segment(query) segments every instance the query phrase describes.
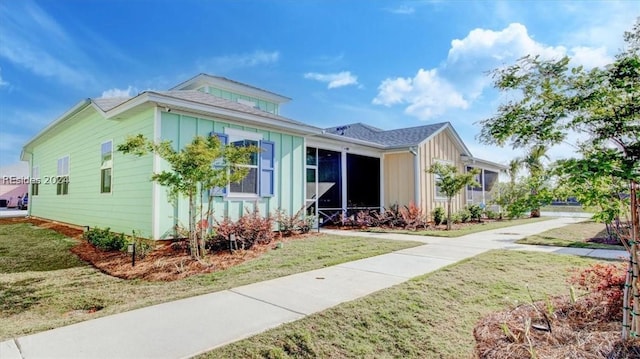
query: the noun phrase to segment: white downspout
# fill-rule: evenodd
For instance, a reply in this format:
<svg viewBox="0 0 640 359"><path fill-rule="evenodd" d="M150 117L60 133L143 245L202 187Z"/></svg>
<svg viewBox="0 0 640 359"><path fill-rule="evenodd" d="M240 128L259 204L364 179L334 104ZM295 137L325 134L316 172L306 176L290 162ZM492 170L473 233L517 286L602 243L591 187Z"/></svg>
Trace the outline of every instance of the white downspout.
<svg viewBox="0 0 640 359"><path fill-rule="evenodd" d="M414 166L414 204L418 206L420 205L420 178L419 161L420 147L415 147L410 149L410 153L414 156L413 162Z"/></svg>

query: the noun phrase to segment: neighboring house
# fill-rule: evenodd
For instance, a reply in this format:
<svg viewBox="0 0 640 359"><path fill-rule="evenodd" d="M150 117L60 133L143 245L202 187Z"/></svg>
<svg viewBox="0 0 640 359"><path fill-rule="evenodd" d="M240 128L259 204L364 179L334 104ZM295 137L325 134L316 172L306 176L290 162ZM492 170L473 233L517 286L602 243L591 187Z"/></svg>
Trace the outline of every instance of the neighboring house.
<svg viewBox="0 0 640 359"><path fill-rule="evenodd" d="M84 226L110 227L114 231L129 233L133 230L156 239L172 237L176 223L188 224L186 200L170 202L165 188L150 181L151 174L170 167L156 155L137 157L116 152L116 148L129 135L142 134L151 139L172 141L176 148L181 148L197 135L217 135L227 144L260 146L263 150L250 165L249 175L240 183L216 190L213 206L215 216L238 218L245 209L256 205L263 215L281 209L292 215L302 209L325 218L362 208L378 208L395 204L405 205L412 201L419 203L427 213L442 202L436 192L433 176L424 171L436 160L452 162L462 171L467 165L486 169L485 175L497 172L502 166L483 161L473 162L469 152L449 123L388 131L358 124L323 130L279 115L280 105L290 101L287 97L221 77L201 74L167 91L146 91L130 98L99 98L83 100L44 129L23 147L22 159L29 162L32 176L43 179L30 187L29 215ZM455 207L460 208L468 201L461 195Z"/></svg>
<svg viewBox="0 0 640 359"><path fill-rule="evenodd" d="M18 197L24 196L28 191L28 185L30 181L29 174L29 165L25 162L20 162L18 163L0 168L0 207L16 207L18 204Z"/></svg>

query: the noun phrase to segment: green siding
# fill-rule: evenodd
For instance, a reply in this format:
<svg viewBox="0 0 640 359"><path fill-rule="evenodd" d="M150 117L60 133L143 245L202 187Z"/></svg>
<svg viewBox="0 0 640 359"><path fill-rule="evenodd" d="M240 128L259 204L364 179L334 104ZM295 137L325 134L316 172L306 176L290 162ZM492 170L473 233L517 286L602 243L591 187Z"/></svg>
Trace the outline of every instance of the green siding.
<svg viewBox="0 0 640 359"><path fill-rule="evenodd" d="M192 140L195 135L209 135L212 131L223 133L225 128L232 128L250 132L257 132L262 134L265 140L275 141L275 196L262 198L257 201L251 200L229 199L215 196L213 207L215 218L229 217L235 220L242 215L246 208L252 209L255 203L262 214L275 214L276 209L283 208L291 215L298 211L304 204L304 141L302 137L283 134L276 132L233 124L223 120L196 118L190 116L163 112L161 118L161 136L163 140L171 140L175 148L182 148ZM160 210L160 232L166 237L173 233L173 226L177 223L188 225L188 204L186 198L180 198L178 205L170 202L165 189L161 189ZM169 169L167 164L163 163L161 169Z"/></svg>
<svg viewBox="0 0 640 359"><path fill-rule="evenodd" d="M116 147L123 142L126 136L140 133L153 139L153 110L149 110L123 120L107 120L90 107L54 129L55 134L38 141L33 148L31 167L35 166L39 167L39 174L43 182L39 187L39 195L31 197L30 206L30 215L85 226L110 227L113 231L129 233L134 229L144 236L152 236L152 185L150 178L153 162L151 156L138 157L117 152ZM113 140L112 193L100 193L101 143ZM56 195L56 185L44 183L44 180L57 175L57 159L69 155L69 195Z"/></svg>
<svg viewBox="0 0 640 359"><path fill-rule="evenodd" d="M263 111L275 114L279 114L279 104L271 102L261 99L237 93L232 92L210 86L208 88L208 93L214 96L233 101L240 99L254 102L259 109ZM207 92L207 88L203 87L198 89L198 91Z"/></svg>

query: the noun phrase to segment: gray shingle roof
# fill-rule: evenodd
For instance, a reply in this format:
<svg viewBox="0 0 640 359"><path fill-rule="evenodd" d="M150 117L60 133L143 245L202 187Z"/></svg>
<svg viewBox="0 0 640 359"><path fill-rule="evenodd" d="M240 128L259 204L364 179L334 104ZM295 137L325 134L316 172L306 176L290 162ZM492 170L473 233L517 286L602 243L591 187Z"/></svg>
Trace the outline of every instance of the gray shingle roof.
<svg viewBox="0 0 640 359"><path fill-rule="evenodd" d="M103 111L108 111L112 109L126 101L130 99L132 97L115 97L111 98L96 98L91 100Z"/></svg>
<svg viewBox="0 0 640 359"><path fill-rule="evenodd" d="M417 145L450 123L447 122L439 123L421 126L391 130L383 130L367 125L360 123L356 123L348 125L328 128L324 130L327 133L372 142L388 147L404 147Z"/></svg>
<svg viewBox="0 0 640 359"><path fill-rule="evenodd" d="M169 97L221 108L259 116L303 126L309 126L307 124L268 112L246 105L234 101L228 100L196 90L177 90L173 91L149 91L155 93Z"/></svg>

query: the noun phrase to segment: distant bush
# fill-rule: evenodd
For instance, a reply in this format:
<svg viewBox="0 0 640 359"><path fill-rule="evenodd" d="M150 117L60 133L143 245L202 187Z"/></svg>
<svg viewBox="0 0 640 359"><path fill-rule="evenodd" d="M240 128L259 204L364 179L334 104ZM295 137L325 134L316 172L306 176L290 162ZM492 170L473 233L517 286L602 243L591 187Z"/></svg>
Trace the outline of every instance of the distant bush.
<svg viewBox="0 0 640 359"><path fill-rule="evenodd" d="M490 210L486 210L485 213L485 217L486 215L487 219L492 219L490 220L498 219L499 215L497 212Z"/></svg>
<svg viewBox="0 0 640 359"><path fill-rule="evenodd" d="M111 233L110 228L101 229L96 227L90 229L84 233L84 238L91 244L100 249L104 251L109 251L122 250L127 242L124 234Z"/></svg>
<svg viewBox="0 0 640 359"><path fill-rule="evenodd" d="M273 229L275 223L273 218L269 216L262 216L257 209L249 212L248 208L245 214L235 222L226 216L222 221L215 220L213 231L206 239L206 247L212 251L216 251L234 249L250 249L255 243L266 244L271 242L275 236ZM230 239L231 235L235 235L235 248L231 248L231 244Z"/></svg>
<svg viewBox="0 0 640 359"><path fill-rule="evenodd" d="M471 218L471 213L466 207L459 212L457 214L460 219L461 222L464 223L468 222Z"/></svg>
<svg viewBox="0 0 640 359"><path fill-rule="evenodd" d="M436 207L434 211L433 212L433 217L435 225L439 225L445 222L445 212L443 208L441 207Z"/></svg>
<svg viewBox="0 0 640 359"><path fill-rule="evenodd" d="M276 211L275 223L276 223L281 233L285 235L290 235L296 232L299 233L308 233L314 225L316 219L315 216L310 216L305 214L306 207L303 207L293 215L288 215L286 211L282 209Z"/></svg>
<svg viewBox="0 0 640 359"><path fill-rule="evenodd" d="M470 214L470 219L473 221L480 221L482 216L483 209L479 206L481 205L473 204L467 207L468 210Z"/></svg>

